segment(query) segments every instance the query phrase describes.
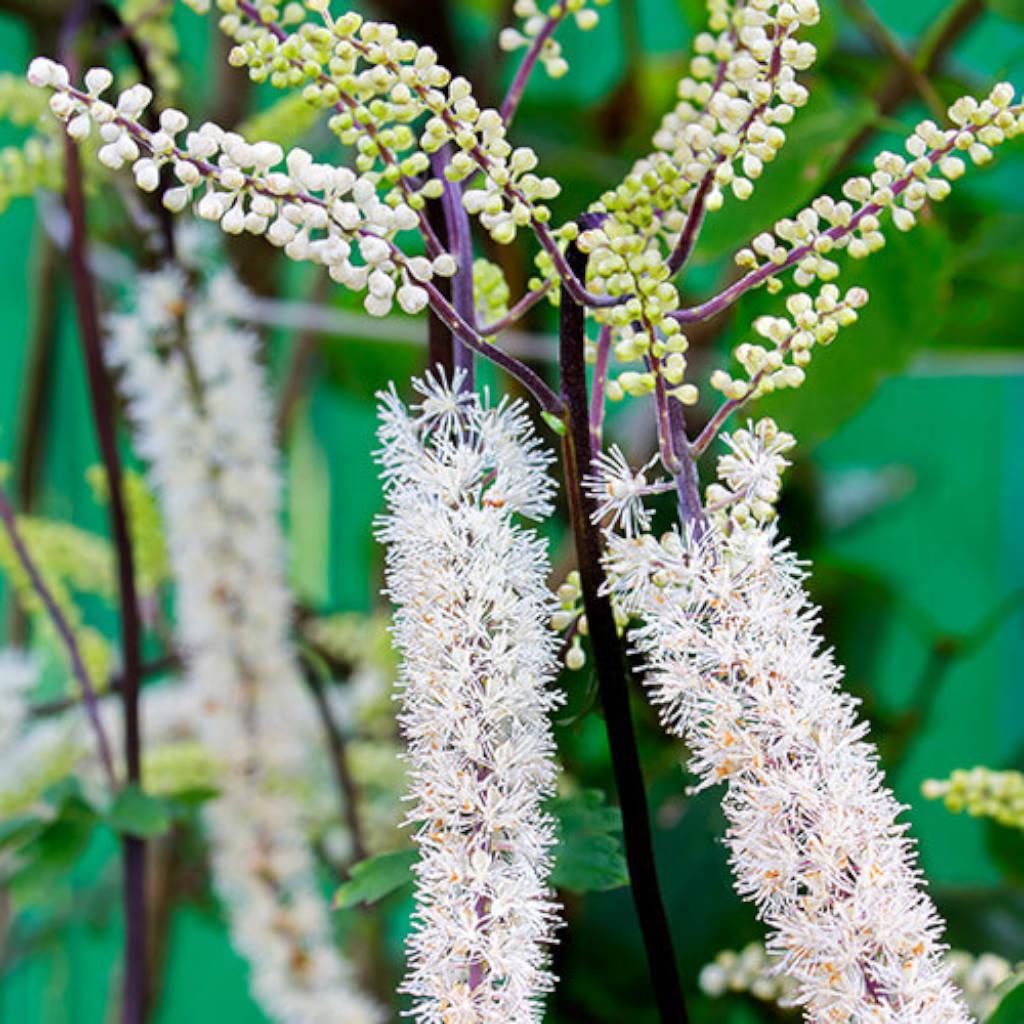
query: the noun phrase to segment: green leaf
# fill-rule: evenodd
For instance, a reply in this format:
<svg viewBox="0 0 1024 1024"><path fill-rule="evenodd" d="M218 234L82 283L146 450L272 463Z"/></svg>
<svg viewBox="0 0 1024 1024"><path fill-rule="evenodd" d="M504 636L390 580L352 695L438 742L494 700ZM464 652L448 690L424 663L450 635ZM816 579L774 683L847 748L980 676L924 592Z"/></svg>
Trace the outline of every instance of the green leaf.
<svg viewBox="0 0 1024 1024"><path fill-rule="evenodd" d="M986 0L988 8L993 12L1009 20L1020 22L1024 22L1024 0Z"/></svg>
<svg viewBox="0 0 1024 1024"><path fill-rule="evenodd" d="M629 884L628 872L621 846L622 819L619 810L608 805L602 792L595 790L587 790L570 796L557 798L548 804L548 810L556 817L558 842L554 854L555 865L550 880L555 887L578 893L613 890Z"/></svg>
<svg viewBox="0 0 1024 1024"><path fill-rule="evenodd" d="M9 889L16 909L20 910L32 905L52 901L54 889L63 882L87 846L96 820L87 805L76 800L68 803L62 810L62 816L46 825L35 835L18 848L16 855L18 866L8 879Z"/></svg>
<svg viewBox="0 0 1024 1024"><path fill-rule="evenodd" d="M135 785L129 785L120 791L107 813L105 819L107 824L115 831L139 838L150 838L166 832L171 824L171 814L166 802L162 799L148 795Z"/></svg>
<svg viewBox="0 0 1024 1024"><path fill-rule="evenodd" d="M333 904L336 908L350 908L360 904L372 904L412 881L412 867L418 857L418 851L414 849L405 849L382 854L357 863L351 868L349 880L340 886L335 893Z"/></svg>
<svg viewBox="0 0 1024 1024"><path fill-rule="evenodd" d="M39 816L28 814L20 814L0 821L0 850L7 848L15 849L36 838L46 826L46 821Z"/></svg>
<svg viewBox="0 0 1024 1024"><path fill-rule="evenodd" d="M944 320L949 301L953 250L943 230L923 225L907 236L889 228L887 248L860 263L845 258L841 286L863 285L871 296L856 325L842 330L830 347L816 348L802 388L774 393L757 403L756 414L774 416L782 429L795 434L804 448L808 450L832 434L865 405L885 378L906 369L915 354L932 342ZM770 307L767 295L761 294L742 304L738 323L749 324ZM770 303L771 312L780 313L782 296Z"/></svg>
<svg viewBox="0 0 1024 1024"><path fill-rule="evenodd" d="M559 436L565 436L567 432L567 427L565 422L561 417L542 409L541 416L545 423Z"/></svg>
<svg viewBox="0 0 1024 1024"><path fill-rule="evenodd" d="M1020 1024L1024 1019L1024 972L1018 972L999 988L1005 988L1002 999L995 1011L987 1019L987 1024Z"/></svg>

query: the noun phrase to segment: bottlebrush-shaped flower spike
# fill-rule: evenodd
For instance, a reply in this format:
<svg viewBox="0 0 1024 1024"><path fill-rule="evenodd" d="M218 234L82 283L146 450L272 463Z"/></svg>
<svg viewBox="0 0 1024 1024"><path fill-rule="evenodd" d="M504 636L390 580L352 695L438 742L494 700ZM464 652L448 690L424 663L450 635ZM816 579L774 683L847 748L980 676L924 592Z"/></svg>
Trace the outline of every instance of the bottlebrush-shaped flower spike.
<svg viewBox="0 0 1024 1024"><path fill-rule="evenodd" d="M540 1022L542 996L553 986L545 948L552 940L558 911L547 883L554 826L540 805L554 788L553 741L547 715L559 699L548 687L556 675L555 638L547 626L554 606L545 584L548 562L540 538L514 521L517 515L536 519L550 512L552 483L545 472L549 461L518 402L487 408L477 397L429 378L416 384L422 400L408 412L393 391L382 395L381 464L389 511L378 533L387 546L387 588L397 607L393 636L404 657L400 680L401 724L407 744L413 808L408 817L418 825L417 903L404 990L413 997L412 1017L424 1024Z"/></svg>
<svg viewBox="0 0 1024 1024"><path fill-rule="evenodd" d="M818 612L804 591L802 569L771 529L734 529L729 536L714 527L698 542L670 532L664 539L609 537L611 577L616 596L644 620L630 635L646 662L647 684L665 728L686 740L701 788L725 782L726 839L738 893L755 904L769 930L768 951L779 960L779 970L794 978L807 1021L819 1024L963 1024L969 1019L942 960L941 921L923 889L911 842L898 818L903 809L885 786L865 724L856 720L855 701L839 689L841 673L817 636Z"/></svg>

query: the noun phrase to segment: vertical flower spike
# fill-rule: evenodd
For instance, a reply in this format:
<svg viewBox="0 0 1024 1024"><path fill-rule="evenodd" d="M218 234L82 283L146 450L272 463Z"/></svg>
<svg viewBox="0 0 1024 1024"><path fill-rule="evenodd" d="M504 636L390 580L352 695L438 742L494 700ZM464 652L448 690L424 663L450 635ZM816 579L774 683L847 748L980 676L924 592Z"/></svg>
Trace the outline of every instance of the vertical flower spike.
<svg viewBox="0 0 1024 1024"><path fill-rule="evenodd" d="M214 279L202 294L188 295L184 274L171 270L147 275L140 284L137 311L111 318L106 357L118 371L136 430L138 450L150 463L150 478L161 502L176 586L179 633L189 684L202 709L198 729L202 741L218 760L220 793L204 810L214 877L229 916L233 943L250 962L252 991L271 1018L284 1024L376 1024L382 1014L354 986L350 970L333 945L327 908L320 892L293 784L307 758L311 714L289 635L291 604L284 580L283 540L278 523L280 484L272 433L272 411L256 357L256 338L235 325L227 312L235 285L226 274Z"/></svg>
<svg viewBox="0 0 1024 1024"><path fill-rule="evenodd" d="M922 887L912 845L897 817L903 809L885 787L874 748L865 739L867 725L856 719L854 699L839 690L841 673L817 636L818 612L805 593L803 570L769 527L725 532L715 528L696 543L671 532L662 539L610 537L613 586L621 602L644 620L631 636L647 665L647 682L666 729L686 740L701 788L725 782L726 840L739 894L753 903L769 929L768 950L797 984L797 999L812 1024L965 1024L968 1018L942 960L941 921Z"/></svg>
<svg viewBox="0 0 1024 1024"><path fill-rule="evenodd" d="M393 391L382 395L381 463L389 510L378 533L387 546L387 588L397 607L394 636L403 655L400 721L408 747L413 808L409 818L418 824L417 908L404 990L413 997L413 1017L423 1024L525 1024L542 1020L542 995L553 987L545 948L552 940L558 912L547 883L554 826L539 805L554 788L553 741L547 715L559 700L547 687L555 676L554 637L547 627L553 605L545 583L548 563L540 538L513 522L516 514L536 520L549 512L552 486L545 472L548 461L518 403L486 408L477 397L428 379L416 384L423 400L407 412Z"/></svg>

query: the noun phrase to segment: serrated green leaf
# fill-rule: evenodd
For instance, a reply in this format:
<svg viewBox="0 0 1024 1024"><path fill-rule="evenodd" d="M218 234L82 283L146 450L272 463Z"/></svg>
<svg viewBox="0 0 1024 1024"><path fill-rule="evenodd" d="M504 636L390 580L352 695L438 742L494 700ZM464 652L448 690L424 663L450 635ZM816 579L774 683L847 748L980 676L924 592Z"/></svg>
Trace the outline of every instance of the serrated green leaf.
<svg viewBox="0 0 1024 1024"><path fill-rule="evenodd" d="M349 880L339 887L335 893L333 903L336 908L350 908L362 904L372 904L412 881L412 867L418 856L418 851L413 848L390 852L369 858L356 864L351 868Z"/></svg>
<svg viewBox="0 0 1024 1024"><path fill-rule="evenodd" d="M17 910L52 899L54 888L64 882L87 845L94 825L94 820L77 814L77 808L74 816L60 818L45 826L40 832L19 848L17 856L20 867L8 878L8 887Z"/></svg>
<svg viewBox="0 0 1024 1024"><path fill-rule="evenodd" d="M150 838L166 832L171 824L171 814L167 804L163 799L151 796L145 793L137 786L129 785L119 792L105 817L106 823L115 831L140 838Z"/></svg>
<svg viewBox="0 0 1024 1024"><path fill-rule="evenodd" d="M7 849L15 849L36 838L46 826L46 821L39 816L28 814L20 814L0 821L0 850Z"/></svg>

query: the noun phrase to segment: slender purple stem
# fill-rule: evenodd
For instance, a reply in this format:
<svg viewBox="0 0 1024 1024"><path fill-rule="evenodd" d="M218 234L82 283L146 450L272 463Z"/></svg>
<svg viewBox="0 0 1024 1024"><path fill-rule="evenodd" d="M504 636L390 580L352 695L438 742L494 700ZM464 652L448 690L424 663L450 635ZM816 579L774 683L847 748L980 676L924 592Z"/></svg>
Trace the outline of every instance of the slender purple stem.
<svg viewBox="0 0 1024 1024"><path fill-rule="evenodd" d="M100 717L98 698L73 631L31 556L18 527L15 512L4 490L0 487L0 513L11 545L32 587L42 603L67 651L73 673L78 682L88 719L95 735L100 759L107 779L112 789L116 789L118 785L111 748Z"/></svg>
<svg viewBox="0 0 1024 1024"><path fill-rule="evenodd" d="M514 304L505 315L492 323L479 327L479 334L484 335L493 335L498 334L517 323L526 313L540 302L551 290L554 282L545 282L541 288L529 291Z"/></svg>
<svg viewBox="0 0 1024 1024"><path fill-rule="evenodd" d="M557 417L563 414L564 408L561 398L533 369L484 340L462 319L453 307L444 297L435 283L428 281L421 283L428 293L431 308L455 333L463 344L501 368L523 384L536 400L544 411Z"/></svg>
<svg viewBox="0 0 1024 1024"><path fill-rule="evenodd" d="M554 33L566 15L567 0L561 0L557 9L549 15L545 24L541 30L533 39L511 83L507 93L499 109L499 113L506 125L510 125L516 113L530 77L543 51L544 46Z"/></svg>
<svg viewBox="0 0 1024 1024"><path fill-rule="evenodd" d="M569 289L563 285L560 310L560 352L561 386L566 412L566 430L562 444L565 481L596 673L605 719L613 771L623 817L625 851L634 905L644 944L654 997L662 1024L685 1024L688 1020L671 935L658 880L647 797L635 736L623 648L606 588L602 563L603 545L600 532L593 520L596 506L581 483L593 460L585 362L585 310L573 300ZM573 242L568 249L574 272L585 273L585 257Z"/></svg>

